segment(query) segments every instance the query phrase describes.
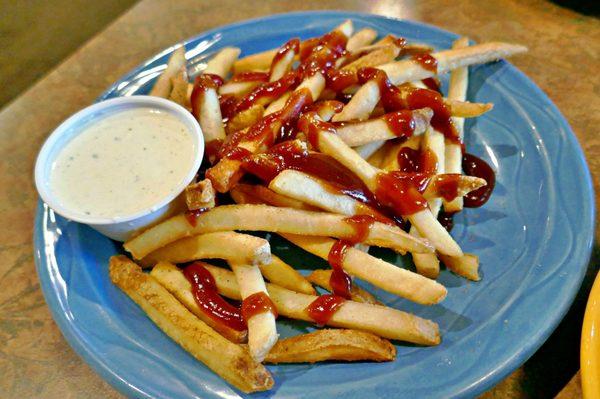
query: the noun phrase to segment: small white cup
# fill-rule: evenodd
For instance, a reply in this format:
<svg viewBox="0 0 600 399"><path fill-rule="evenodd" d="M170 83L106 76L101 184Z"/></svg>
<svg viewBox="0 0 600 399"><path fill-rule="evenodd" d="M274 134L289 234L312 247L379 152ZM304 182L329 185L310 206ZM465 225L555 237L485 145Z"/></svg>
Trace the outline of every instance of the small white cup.
<svg viewBox="0 0 600 399"><path fill-rule="evenodd" d="M119 241L125 241L134 233L152 224L169 215L176 206L173 200L178 197L192 180L200 167L204 152L204 141L201 129L198 123L188 110L173 102L162 98L150 96L130 96L111 99L92 105L78 112L66 120L52 132L43 145L38 155L35 167L35 182L37 190L43 201L57 213L66 218L77 222L84 223L110 238ZM129 109L139 107L152 108L167 112L175 116L187 126L188 130L192 136L196 151L193 164L185 178L173 192L158 201L150 207L139 211L133 214L115 218L89 217L84 216L76 210L66 208L55 198L50 186L50 172L52 163L62 148L71 140L82 132L84 127L95 120Z"/></svg>

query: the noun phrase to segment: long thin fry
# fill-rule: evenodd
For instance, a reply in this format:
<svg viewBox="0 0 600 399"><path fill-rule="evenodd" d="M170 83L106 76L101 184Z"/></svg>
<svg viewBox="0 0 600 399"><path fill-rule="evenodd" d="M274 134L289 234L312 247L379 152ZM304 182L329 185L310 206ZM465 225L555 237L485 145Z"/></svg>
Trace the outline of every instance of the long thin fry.
<svg viewBox="0 0 600 399"><path fill-rule="evenodd" d="M312 272L307 278L310 282L327 290L330 292L333 292L330 282L332 271L331 269L327 270L323 269L317 269ZM378 304L382 305L372 294L353 283L351 287L350 294L350 299L357 302L374 304Z"/></svg>
<svg viewBox="0 0 600 399"><path fill-rule="evenodd" d="M335 360L340 361L392 361L396 355L396 348L388 341L378 337L376 335L357 330L335 329L322 329L314 332L280 340L272 349L265 359L266 363L310 363Z"/></svg>
<svg viewBox="0 0 600 399"><path fill-rule="evenodd" d="M438 303L444 299L447 293L446 289L443 285L408 270L403 269L372 256L367 253L354 248L348 248L342 262L343 269L351 275L366 281L382 289L415 302L428 305ZM325 237L311 237L289 234L280 234L285 238L303 249L323 259L327 259L332 246L335 244L335 240Z"/></svg>
<svg viewBox="0 0 600 399"><path fill-rule="evenodd" d="M388 307L351 301L347 301L338 308L326 325L336 327L355 329L372 333L385 338L415 343L425 345L436 345L440 343L440 338L437 323ZM267 290L280 315L294 319L313 321L305 309L318 297L291 291L273 284L268 283ZM207 270L212 274L220 294L226 297L236 300L241 299L238 285L232 272L222 268L206 265Z"/></svg>
<svg viewBox="0 0 600 399"><path fill-rule="evenodd" d="M142 272L137 265L124 256L113 256L110 261L110 277L114 284L123 290L133 301L137 303L153 322L164 332L193 356L238 389L247 393L271 389L274 383L273 379L268 371L259 363L254 360L246 350L221 336L187 310L182 304L152 277ZM185 278L179 271L181 278Z"/></svg>
<svg viewBox="0 0 600 399"><path fill-rule="evenodd" d="M234 262L257 264L269 264L271 260L270 247L268 241L261 238L229 231L221 232L211 233L189 237L173 242L150 253L141 260L142 265L147 266L153 265L161 261L175 263L182 263L200 259L225 259Z"/></svg>
<svg viewBox="0 0 600 399"><path fill-rule="evenodd" d="M337 128L337 135L348 145L353 147L378 141L396 139L400 135L409 133L406 132L397 132L394 128L393 121L398 120L402 120L410 123L413 127L411 135L419 135L424 133L429 125L433 112L428 108L411 111L402 111L390 113L378 118L366 121L346 124Z"/></svg>
<svg viewBox="0 0 600 399"><path fill-rule="evenodd" d="M288 208L280 208L263 205L229 205L216 207L197 216L193 226L185 215L179 215L171 218L151 228L124 244L125 249L129 251L138 260L151 252L183 237L220 231L228 231L237 230L279 232L317 236L329 236L345 239L354 239L356 232L353 224L348 222L344 215L305 211ZM431 246L425 241L415 239L397 227L388 225L375 221L371 226L364 242L368 244L392 248L399 251L422 252L431 252Z"/></svg>
<svg viewBox="0 0 600 399"><path fill-rule="evenodd" d="M437 71L426 69L417 61L411 59L394 62L378 66L378 68L386 72L392 84L397 84L425 79L454 69L471 65L489 62L527 51L525 47L513 44L496 42L492 42L463 48L448 50L432 54L437 61ZM337 122L346 121L357 119L362 120L367 118L376 105L380 98L379 88L376 82L370 81L363 85L341 112L332 119Z"/></svg>
<svg viewBox="0 0 600 399"><path fill-rule="evenodd" d="M290 290L310 295L314 295L315 291L308 279L303 276L295 269L273 254L271 257L271 263L267 264L260 264L259 267L262 274L266 279L273 283Z"/></svg>
<svg viewBox="0 0 600 399"><path fill-rule="evenodd" d="M266 204L279 207L283 207L313 211L319 210L318 208L307 204L299 200L283 195L263 186L244 184L238 184L230 190L230 194L236 203L241 204L246 204L250 203L257 204ZM248 201L249 198L255 201Z"/></svg>
<svg viewBox="0 0 600 399"><path fill-rule="evenodd" d="M448 94L448 99L453 100L464 101L466 98L468 83L468 67L455 68L451 73ZM457 173L462 174L462 149L460 145L449 141L446 145L446 170L450 173ZM443 205L446 212L458 212L462 210L463 206L463 198L459 197L451 201L444 201ZM453 121L461 141L464 135L464 118L454 117ZM469 38L463 37L453 42L453 49L466 48L469 44Z"/></svg>

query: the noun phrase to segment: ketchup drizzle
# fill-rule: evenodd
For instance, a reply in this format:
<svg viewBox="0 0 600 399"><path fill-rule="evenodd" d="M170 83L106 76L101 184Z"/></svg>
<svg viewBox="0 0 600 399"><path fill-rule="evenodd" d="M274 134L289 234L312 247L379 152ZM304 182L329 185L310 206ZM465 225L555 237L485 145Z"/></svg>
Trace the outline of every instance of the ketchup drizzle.
<svg viewBox="0 0 600 399"><path fill-rule="evenodd" d="M333 270L329 281L334 294L343 298L349 299L352 285L351 277L343 270L343 262L346 254L349 248L354 247L351 242L343 240L337 240L332 246L328 255L328 262L331 266Z"/></svg>
<svg viewBox="0 0 600 399"><path fill-rule="evenodd" d="M416 125L414 118L411 111L405 110L395 111L397 112L388 113L382 117L393 134L399 137L406 138L410 137L413 135Z"/></svg>
<svg viewBox="0 0 600 399"><path fill-rule="evenodd" d="M212 319L229 327L237 331L243 331L247 329L246 324L242 315L238 309L226 301L218 294L214 278L201 262L195 262L183 269L183 273L190 283L192 287L192 291L195 300L202 312Z"/></svg>
<svg viewBox="0 0 600 399"><path fill-rule="evenodd" d="M438 63L437 59L428 53L419 53L421 54L416 54L411 58L420 64L423 68L436 74L438 69Z"/></svg>
<svg viewBox="0 0 600 399"><path fill-rule="evenodd" d="M346 300L346 299L336 295L328 294L320 296L316 299L305 309L311 319L313 319L317 324L322 326L328 323L331 318L340 307Z"/></svg>
<svg viewBox="0 0 600 399"><path fill-rule="evenodd" d="M185 218L192 227L196 227L197 225L197 219L202 213L206 212L210 209L208 208L200 208L196 210L189 210L184 213Z"/></svg>
<svg viewBox="0 0 600 399"><path fill-rule="evenodd" d="M269 73L263 72L250 71L248 72L242 72L232 76L230 82L269 82Z"/></svg>
<svg viewBox="0 0 600 399"><path fill-rule="evenodd" d="M276 319L278 317L278 313L274 304L270 298L266 293L261 291L262 292L257 292L243 299L241 307L241 313L243 317L246 321L255 315L267 312L271 312Z"/></svg>
<svg viewBox="0 0 600 399"><path fill-rule="evenodd" d="M462 167L465 174L471 176L483 178L487 183L487 185L469 193L464 198L464 206L473 208L476 207L480 207L488 201L495 186L495 174L492 168L483 160L471 154L466 153L463 154Z"/></svg>
<svg viewBox="0 0 600 399"><path fill-rule="evenodd" d="M290 52L298 53L300 46L300 42L298 38L293 38L283 45L277 52L272 60L269 75L271 75L276 65Z"/></svg>

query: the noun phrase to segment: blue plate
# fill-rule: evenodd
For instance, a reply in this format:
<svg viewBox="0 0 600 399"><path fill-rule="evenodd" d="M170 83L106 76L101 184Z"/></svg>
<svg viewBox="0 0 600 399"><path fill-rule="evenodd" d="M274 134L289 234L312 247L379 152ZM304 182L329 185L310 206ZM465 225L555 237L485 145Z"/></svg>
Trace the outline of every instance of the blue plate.
<svg viewBox="0 0 600 399"><path fill-rule="evenodd" d="M494 102L494 111L467 123L466 143L469 151L487 160L497 172L497 186L491 199L483 208L466 210L457 219L453 235L465 250L480 255L483 280L474 284L443 270L439 279L448 289L448 296L442 304L429 307L413 304L383 292L373 291L387 304L438 322L444 339L439 346L427 348L398 344L398 356L395 362L379 364L368 363L269 366L277 382L273 390L252 397L454 397L472 397L488 389L525 361L547 338L568 309L582 281L591 250L594 214L593 189L582 151L564 118L541 90L509 63L503 61L471 68L468 97L471 101ZM121 251L120 246L83 225L67 221L40 203L35 224L35 252L42 289L55 319L69 343L101 376L124 394L137 397L183 398L188 397L238 397L238 393L162 333L128 297L110 283L107 270L108 257ZM353 18L356 28L373 27L381 34L391 33L446 49L457 35L421 24L370 15L336 12L313 12L280 15L239 23L209 31L186 42L187 55L199 63L222 46L239 45L245 55L275 47L294 36L305 38L321 35L348 18ZM101 99L146 92L168 57L171 47L131 72L108 90ZM324 265L283 240L272 238L273 252L304 270ZM311 329L307 324L282 320L278 325L284 337ZM410 261L379 249L373 253L401 266Z"/></svg>

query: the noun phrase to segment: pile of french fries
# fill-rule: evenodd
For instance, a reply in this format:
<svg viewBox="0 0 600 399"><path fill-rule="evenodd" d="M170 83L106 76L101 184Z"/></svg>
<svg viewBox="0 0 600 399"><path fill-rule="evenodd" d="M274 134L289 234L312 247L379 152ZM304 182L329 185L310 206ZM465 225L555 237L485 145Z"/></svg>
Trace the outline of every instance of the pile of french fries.
<svg viewBox="0 0 600 399"><path fill-rule="evenodd" d="M458 39L450 50L435 52L426 45L409 43L391 35L377 40L378 33L369 27L355 32L349 19L321 38L303 40L293 39L280 48L239 59L240 49L227 47L215 54L192 85L187 73L184 47L177 48L149 94L168 98L191 110L205 134L207 169L184 192L186 210L138 234L123 245L132 257L115 256L110 259L110 278L170 337L234 387L246 393L271 389L275 381L263 364L330 361L392 361L397 353L390 340L426 345L440 344L440 335L437 323L381 304L372 294L355 284L358 279L418 304L433 305L443 301L448 290L436 280L441 262L451 271L470 280L479 280L477 255L465 253L437 219L439 211L456 212L463 209L462 196L487 184L484 179L461 174L463 118L478 116L490 110L492 105L466 102L468 66L492 61L526 51L522 46L496 42L470 46L466 38ZM404 110L394 113L411 133L401 136L389 126L390 115L382 104L384 88L374 79L363 81L354 78L369 67L386 73L387 83L400 96L422 86L421 81L450 71L449 92L442 105L452 116L451 123L460 137L452 139L431 124L437 111L427 108ZM381 209L351 193L333 189L330 182L297 167L272 168L269 178L253 172L253 165L280 165L274 148L293 150L299 157L314 153L352 174L355 180L398 218L381 217ZM416 195L417 212L398 200L400 194L379 195L383 177L399 169L398 153L406 148L434 155L436 161ZM307 277L271 253L269 241L242 231L274 232L313 255L329 261L334 269L314 271ZM296 319L333 327L286 339L278 339L276 317ZM410 253L416 267L415 273L368 254L368 246L385 247L402 254ZM445 197L441 182L451 173L458 183L453 198ZM330 83L336 74L351 81L336 92ZM348 276L345 295L335 285L334 274ZM208 259L225 260L229 269L203 262ZM437 65L433 69L418 59L424 54ZM236 316L237 326L222 319ZM318 295L314 285L331 294ZM400 223L400 219L410 222L410 229Z"/></svg>

